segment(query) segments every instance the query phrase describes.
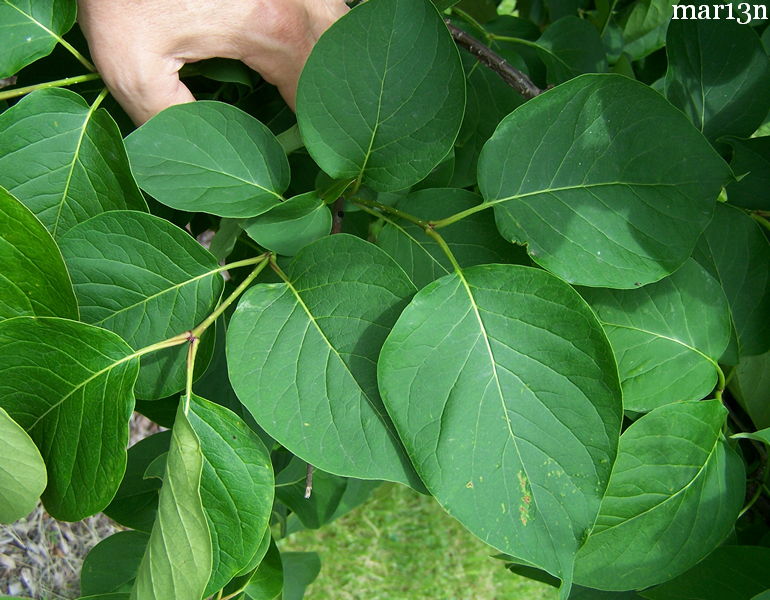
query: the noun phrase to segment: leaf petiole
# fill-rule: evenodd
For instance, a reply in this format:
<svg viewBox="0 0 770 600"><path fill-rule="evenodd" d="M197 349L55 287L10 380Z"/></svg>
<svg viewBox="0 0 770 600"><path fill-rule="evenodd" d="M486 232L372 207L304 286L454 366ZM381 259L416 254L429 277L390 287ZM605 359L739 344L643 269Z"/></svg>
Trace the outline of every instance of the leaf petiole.
<svg viewBox="0 0 770 600"><path fill-rule="evenodd" d="M268 253L254 259L248 259L239 263L256 264L256 268L251 272L225 300L220 303L213 313L191 331L190 336L194 338L199 338L249 286L253 281L261 272L273 257L272 253ZM243 266L242 264L237 263L233 263L228 267Z"/></svg>
<svg viewBox="0 0 770 600"><path fill-rule="evenodd" d="M430 225L435 229L439 229L460 221L466 217L491 207L496 203L484 202L448 217L434 221L430 221Z"/></svg>
<svg viewBox="0 0 770 600"><path fill-rule="evenodd" d="M101 79L101 76L97 73L90 73L88 74L60 79L19 88L12 89L0 92L0 101L22 96L40 89L46 89L54 87L64 87Z"/></svg>
<svg viewBox="0 0 770 600"><path fill-rule="evenodd" d="M381 216L389 221L389 219L383 215L378 215L374 209L396 216L413 223L421 227L426 235L434 240L448 258L458 275L462 270L454 255L443 237L435 230L437 222L426 222L414 216L389 206L373 201L362 199L354 199L353 203L358 205L367 212L376 216Z"/></svg>
<svg viewBox="0 0 770 600"><path fill-rule="evenodd" d="M190 334L187 358L186 380L184 412L186 416L189 413L194 375L195 361L200 341L200 338Z"/></svg>

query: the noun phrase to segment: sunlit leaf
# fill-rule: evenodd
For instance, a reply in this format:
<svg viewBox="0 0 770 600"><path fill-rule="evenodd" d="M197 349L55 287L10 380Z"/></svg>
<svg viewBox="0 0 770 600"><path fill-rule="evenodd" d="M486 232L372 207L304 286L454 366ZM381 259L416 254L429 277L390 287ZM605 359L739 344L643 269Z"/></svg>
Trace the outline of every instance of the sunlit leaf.
<svg viewBox="0 0 770 600"><path fill-rule="evenodd" d="M109 113L103 109L93 110L80 96L69 90L55 88L34 91L0 116L0 184L26 205L57 239L76 224L105 211L121 209L147 210L145 202L131 174L120 131Z"/></svg>
<svg viewBox="0 0 770 600"><path fill-rule="evenodd" d="M612 351L597 319L572 288L542 270L510 265L491 265L467 268L462 275L447 275L421 290L402 314L383 347L379 363L379 383L388 410L424 484L445 509L476 535L497 549L514 555L565 580L568 590L574 557L597 514L616 451L622 409L619 383Z"/></svg>

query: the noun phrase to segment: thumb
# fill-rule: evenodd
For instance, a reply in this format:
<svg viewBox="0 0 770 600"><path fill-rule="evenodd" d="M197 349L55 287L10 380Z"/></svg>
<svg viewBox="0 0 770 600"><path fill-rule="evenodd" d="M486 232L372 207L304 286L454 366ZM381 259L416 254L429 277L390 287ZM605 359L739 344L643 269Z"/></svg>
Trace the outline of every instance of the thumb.
<svg viewBox="0 0 770 600"><path fill-rule="evenodd" d="M157 113L170 106L195 101L193 95L179 78L179 69L184 65L182 61L144 53L142 56L133 58L119 57L95 57L96 64L110 91L123 108L137 125L141 125Z"/></svg>

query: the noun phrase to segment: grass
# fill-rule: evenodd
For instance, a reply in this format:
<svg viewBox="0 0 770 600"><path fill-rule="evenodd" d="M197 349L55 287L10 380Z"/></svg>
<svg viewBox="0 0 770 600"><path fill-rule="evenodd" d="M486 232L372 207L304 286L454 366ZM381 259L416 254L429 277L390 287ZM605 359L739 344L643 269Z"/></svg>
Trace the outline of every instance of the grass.
<svg viewBox="0 0 770 600"><path fill-rule="evenodd" d="M336 521L316 531L307 530L293 534L280 544L282 551L314 551L320 553L322 566L320 576L308 589L305 597L309 600L554 600L558 597L555 588L509 573L500 561L490 557L497 552L469 533L431 498L419 495L405 487L390 484L379 487L367 503Z"/></svg>

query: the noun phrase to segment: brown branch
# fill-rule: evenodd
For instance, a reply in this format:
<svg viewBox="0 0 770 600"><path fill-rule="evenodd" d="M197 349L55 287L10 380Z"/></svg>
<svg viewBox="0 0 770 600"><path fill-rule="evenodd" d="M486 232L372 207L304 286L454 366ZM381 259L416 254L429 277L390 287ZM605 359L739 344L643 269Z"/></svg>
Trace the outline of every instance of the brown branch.
<svg viewBox="0 0 770 600"><path fill-rule="evenodd" d="M332 225L331 234L341 233L342 231L344 215L344 209L345 199L341 195L335 202L332 209L333 220Z"/></svg>
<svg viewBox="0 0 770 600"><path fill-rule="evenodd" d="M16 84L17 80L17 76L10 76L12 77L4 78L0 78L0 89L2 89L6 87L9 87Z"/></svg>
<svg viewBox="0 0 770 600"><path fill-rule="evenodd" d="M533 98L543 92L529 78L528 76L511 65L502 57L478 40L446 19L446 24L455 42L476 57L481 63L495 72L509 85L527 99Z"/></svg>
<svg viewBox="0 0 770 600"><path fill-rule="evenodd" d="M314 466L307 462L306 481L305 493L304 495L305 499L309 499L311 497L313 485L313 480Z"/></svg>

